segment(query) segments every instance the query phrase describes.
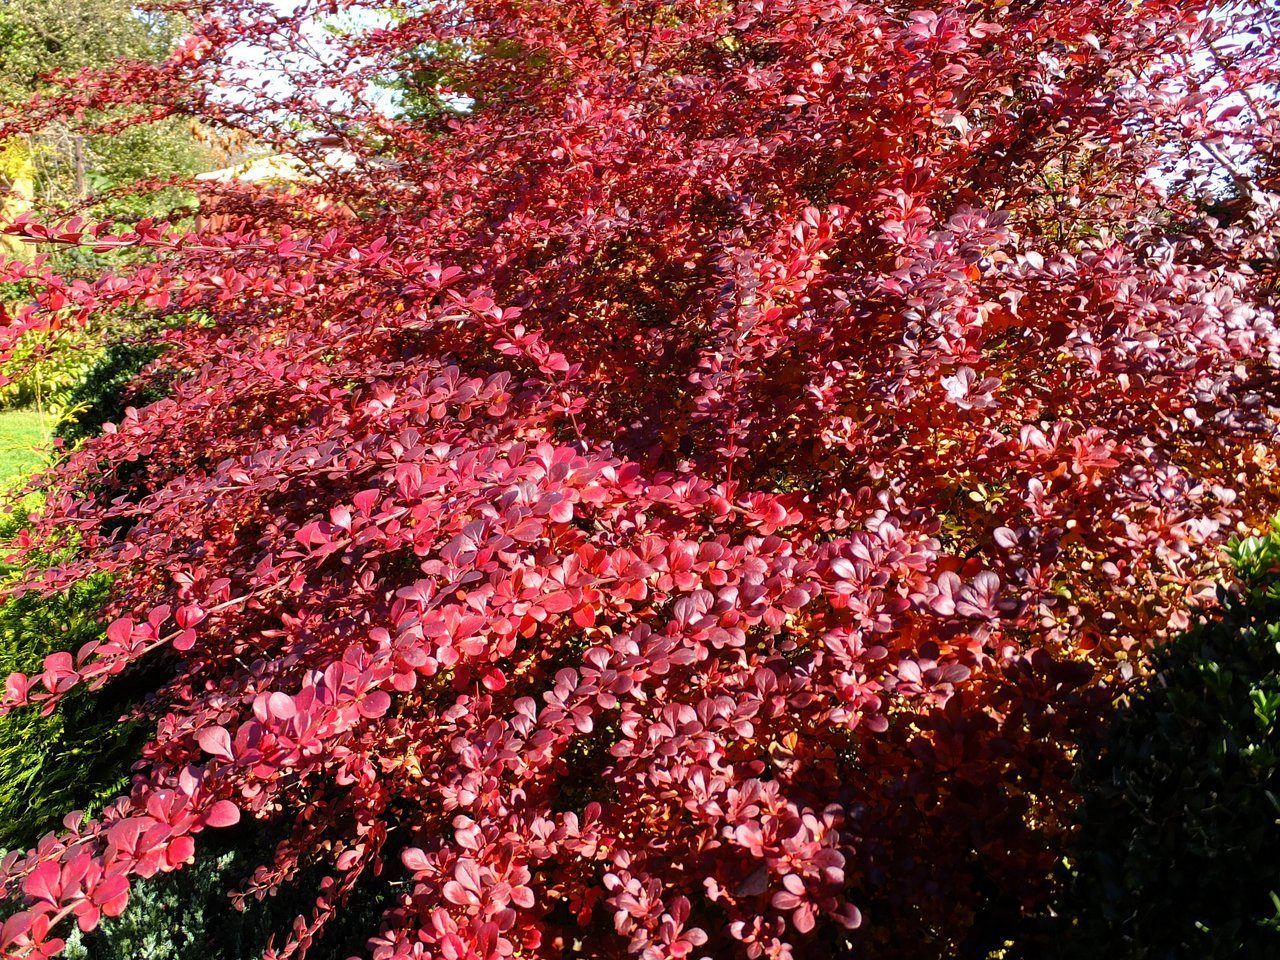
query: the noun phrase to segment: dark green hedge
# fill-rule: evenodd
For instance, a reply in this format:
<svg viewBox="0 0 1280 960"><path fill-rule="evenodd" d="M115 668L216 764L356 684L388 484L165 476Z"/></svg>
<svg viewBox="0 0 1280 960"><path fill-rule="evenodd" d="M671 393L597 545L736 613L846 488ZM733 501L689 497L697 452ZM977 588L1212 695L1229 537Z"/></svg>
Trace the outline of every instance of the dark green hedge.
<svg viewBox="0 0 1280 960"><path fill-rule="evenodd" d="M1081 767L1080 844L1073 857L1071 890L1060 910L1067 925L1060 939L1062 960L1265 960L1280 955L1280 526L1270 536L1250 539L1232 547L1239 581L1231 592L1222 592L1223 611L1186 634L1157 655L1155 675L1135 691Z"/></svg>
<svg viewBox="0 0 1280 960"><path fill-rule="evenodd" d="M309 916L320 884L320 871L308 869L292 884L262 901L252 900L245 911L236 910L227 893L241 886L269 856L281 834L280 827L246 822L231 830L211 831L201 837L198 862L176 873L159 875L136 886L126 912L87 935L72 934L66 960L187 960L195 955L201 960L258 960L270 944L300 916ZM370 884L339 912L308 951L311 960L338 960L367 954L366 942L394 893L385 877Z"/></svg>
<svg viewBox="0 0 1280 960"><path fill-rule="evenodd" d="M58 827L63 815L74 808L93 812L122 789L147 733L143 724L125 720L146 687L146 678L137 673L114 681L98 695L76 690L64 699L55 713L45 718L34 711L18 711L0 721L0 850L31 846L45 833ZM109 595L108 581L96 579L49 598L31 594L0 601L0 678L15 670L33 672L48 653L74 649L102 635L101 611ZM70 408L57 428L60 437L72 443L99 431L103 423L122 417L129 383L144 366L158 355L156 347L146 344L115 343L91 367L85 379L71 391ZM0 551L26 520L22 512L0 519ZM14 582L17 572L0 564L0 589ZM154 387L144 387L132 401L146 403L160 395Z"/></svg>
<svg viewBox="0 0 1280 960"><path fill-rule="evenodd" d="M66 403L67 409L57 427L56 434L70 444L97 433L105 422L120 422L127 404L141 406L161 397L161 390L146 386L135 395L129 393L130 383L145 365L156 358L160 352L153 344L118 342L109 345L103 356L90 367L81 383L70 391Z"/></svg>
<svg viewBox="0 0 1280 960"><path fill-rule="evenodd" d="M139 723L122 722L134 699L129 682L114 683L97 696L77 690L66 697L57 711L46 717L33 710L20 710L0 720L0 849L28 848L46 832L58 828L63 815L73 809L96 811L123 787L146 734ZM54 651L73 650L102 635L100 613L109 591L105 580L94 580L52 597L41 597L31 593L0 603L0 678L18 669L27 673L39 668L44 656ZM19 515L0 524L0 548L23 521ZM15 572L0 565L0 585L12 582Z"/></svg>

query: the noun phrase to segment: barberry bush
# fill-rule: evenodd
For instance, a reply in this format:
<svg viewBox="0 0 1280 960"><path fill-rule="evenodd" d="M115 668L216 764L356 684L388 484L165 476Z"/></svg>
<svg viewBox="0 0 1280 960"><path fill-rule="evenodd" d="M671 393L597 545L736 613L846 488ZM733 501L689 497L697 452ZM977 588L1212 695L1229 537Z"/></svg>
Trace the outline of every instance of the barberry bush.
<svg viewBox="0 0 1280 960"><path fill-rule="evenodd" d="M25 217L9 229L33 243L130 254L105 276L59 273L40 261L2 267L33 299L8 313L5 340L122 310L155 318L166 393L85 441L38 483L47 499L16 551L68 557L30 573L19 588L51 595L99 576L110 580L106 634L7 679L4 712L53 711L72 693L153 677L140 710L153 729L125 793L92 818L71 811L60 830L3 860L4 949L13 958L57 955L72 923L86 930L123 911L134 885L198 859L209 832L256 820L282 833L232 895L244 902L305 882L312 905L277 937L269 957L302 957L353 898L391 876L385 912L367 931L371 958L981 956L1004 945L1045 897L1072 798L1073 744L1216 572L1217 545L1276 506L1277 16L1272 4L1113 0L863 3L848 0L304 2L292 13L252 0L166 2L192 29L168 60L82 73L1 122L6 136L69 118L102 131L181 114L250 134L295 158L299 175L280 185L201 180L195 225Z"/></svg>

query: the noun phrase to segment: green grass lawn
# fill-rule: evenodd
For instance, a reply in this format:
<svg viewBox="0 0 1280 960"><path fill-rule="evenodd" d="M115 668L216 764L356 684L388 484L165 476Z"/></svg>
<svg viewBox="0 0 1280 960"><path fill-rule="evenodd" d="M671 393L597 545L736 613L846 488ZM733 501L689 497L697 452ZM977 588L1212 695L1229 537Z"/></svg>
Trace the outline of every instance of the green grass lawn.
<svg viewBox="0 0 1280 960"><path fill-rule="evenodd" d="M11 489L19 484L46 463L45 453L51 442L46 424L51 427L52 423L47 414L43 421L40 413L34 409L0 410L0 490Z"/></svg>

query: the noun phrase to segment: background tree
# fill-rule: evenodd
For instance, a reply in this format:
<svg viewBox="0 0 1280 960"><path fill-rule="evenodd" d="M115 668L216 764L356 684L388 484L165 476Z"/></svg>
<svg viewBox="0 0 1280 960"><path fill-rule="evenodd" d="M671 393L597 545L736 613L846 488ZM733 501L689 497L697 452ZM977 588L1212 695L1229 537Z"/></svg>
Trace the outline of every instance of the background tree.
<svg viewBox="0 0 1280 960"><path fill-rule="evenodd" d="M110 63L121 57L149 62L164 57L179 34L181 19L145 11L127 0L10 0L0 11L0 102L23 103L46 86L45 76L57 70L65 74ZM67 203L143 179L199 171L209 160L190 120L174 120L99 136L87 136L59 123L45 127L39 133L22 138L35 171L36 190L44 201Z"/></svg>
<svg viewBox="0 0 1280 960"><path fill-rule="evenodd" d="M173 188L132 189L135 185L188 176L208 168L213 155L208 138L193 119L173 118L96 135L79 131L60 121L5 140L0 151L0 215L8 221L36 207L72 210L91 202L95 215L109 217L181 214L184 192ZM143 10L127 0L13 0L0 9L0 104L23 105L33 96L49 89L49 76L55 73L70 75L124 58L149 63L164 57L179 35L181 17ZM100 356L103 341L122 337L127 323L124 317L102 318L78 336L61 338L56 348L48 336L32 335L5 370L16 379L0 391L0 404L63 408L70 392ZM92 277L106 268L102 256L56 249L50 251L64 269ZM3 242L10 253L31 251L7 238Z"/></svg>

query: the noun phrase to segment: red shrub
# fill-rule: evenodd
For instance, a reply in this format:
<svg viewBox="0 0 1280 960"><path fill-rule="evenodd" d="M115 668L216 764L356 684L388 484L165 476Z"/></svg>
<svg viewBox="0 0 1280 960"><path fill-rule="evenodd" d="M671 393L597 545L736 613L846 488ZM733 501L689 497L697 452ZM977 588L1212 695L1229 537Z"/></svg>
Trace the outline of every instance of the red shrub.
<svg viewBox="0 0 1280 960"><path fill-rule="evenodd" d="M166 337L173 392L77 450L44 481L49 500L23 548L76 542L76 557L30 582L45 591L105 570L116 586L103 642L49 658L41 675L9 678L4 709L53 704L72 685L105 683L145 660L166 679L146 705L157 725L130 792L104 813L3 862L4 948L16 957L55 954L68 917L87 929L123 908L129 883L190 862L200 831L250 817L293 825L247 891L268 891L318 863L329 877L278 953L302 953L357 883L385 869L412 880L370 943L373 957L620 956L979 956L1044 895L1069 796L1071 739L1214 567L1214 546L1273 499L1277 359L1272 13L1207 16L1208 3L1075 0L897 6L837 0L405 3L396 18L338 39L247 0L189 2L195 33L167 63L80 77L0 127L9 134L78 111L104 124L179 111L250 130L313 164L313 176L280 190L201 183L201 226L20 223L29 239L145 251L114 275L83 280L13 263L5 272L38 292L8 333L118 310L193 317ZM450 85L397 115L369 82L396 72ZM265 62L275 50L289 78L255 92L232 66Z"/></svg>

